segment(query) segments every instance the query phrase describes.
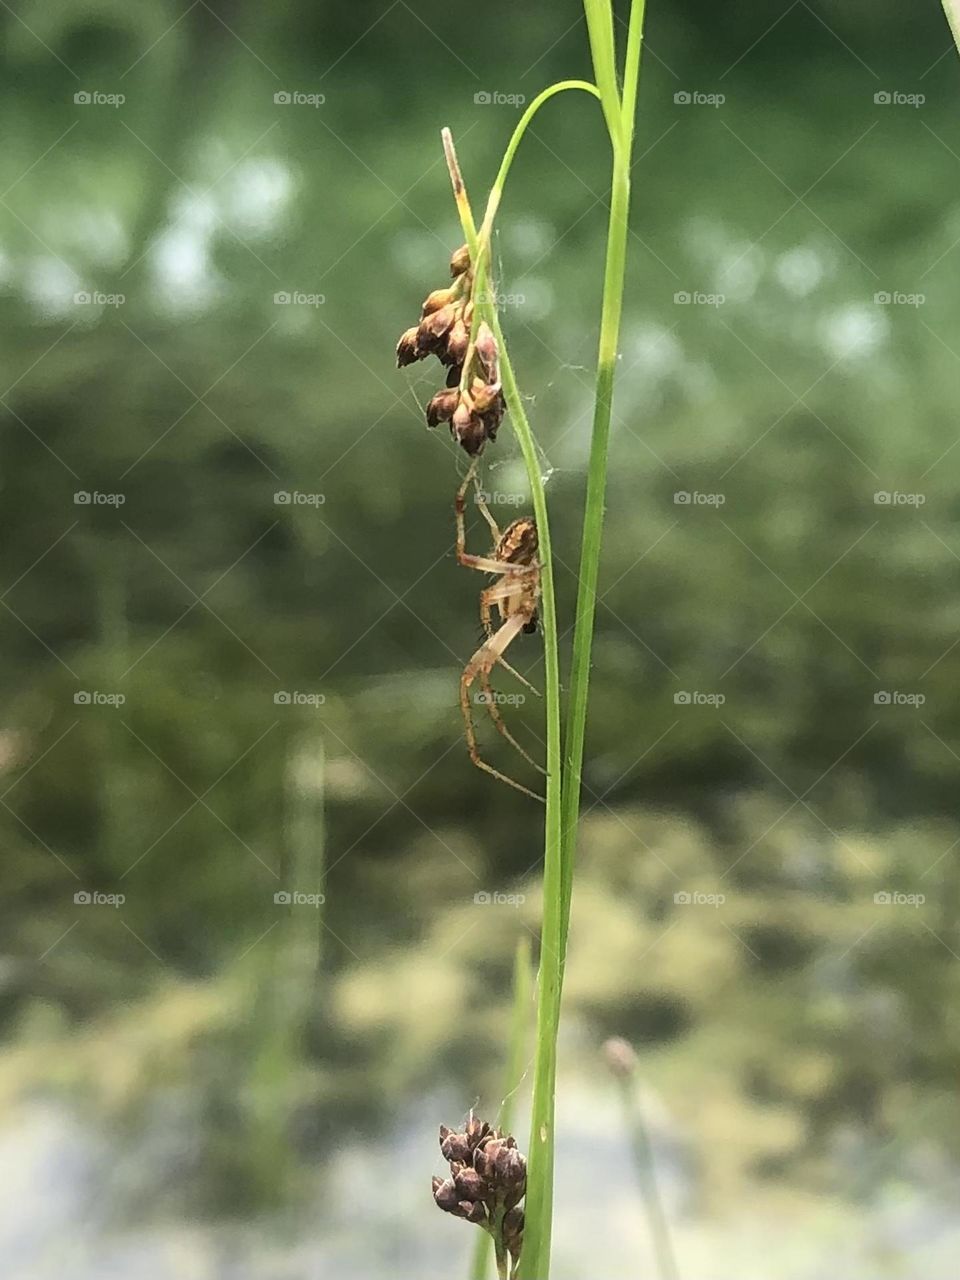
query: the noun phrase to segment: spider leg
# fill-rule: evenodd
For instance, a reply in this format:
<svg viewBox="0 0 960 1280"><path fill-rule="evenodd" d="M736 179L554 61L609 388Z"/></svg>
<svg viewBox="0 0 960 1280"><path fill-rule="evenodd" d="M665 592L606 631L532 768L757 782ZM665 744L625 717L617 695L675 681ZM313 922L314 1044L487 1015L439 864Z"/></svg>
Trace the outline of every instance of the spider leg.
<svg viewBox="0 0 960 1280"><path fill-rule="evenodd" d="M480 601L481 619L487 638L491 638L494 632L491 616L491 605L511 594L515 589L514 585L506 580L481 592ZM537 697L542 697L539 691L523 676L510 665L502 655L498 659L499 664Z"/></svg>
<svg viewBox="0 0 960 1280"><path fill-rule="evenodd" d="M496 694L491 684L489 674L481 670L479 677L483 693L483 700L492 721L499 732L533 767L546 776L547 772L525 749L515 738L507 727L496 703Z"/></svg>
<svg viewBox="0 0 960 1280"><path fill-rule="evenodd" d="M498 544L502 536L501 531L496 521L489 510L480 488L479 479L475 474L474 479L475 496L474 500L482 515L489 527L493 536L494 545Z"/></svg>
<svg viewBox="0 0 960 1280"><path fill-rule="evenodd" d="M507 620L494 635L484 642L467 664L461 676L460 699L468 750L472 762L479 768L527 795L543 802L543 797L495 769L481 758L477 744L470 703L470 687L479 676L483 687L491 670L510 643L522 629L524 622L522 615L516 614Z"/></svg>
<svg viewBox="0 0 960 1280"><path fill-rule="evenodd" d="M483 572L514 577L529 572L529 566L508 563L488 557L477 556L466 551L465 509L467 489L475 477L478 460L474 459L455 497L456 536L456 555L459 564ZM492 521L492 517L486 511L487 518Z"/></svg>

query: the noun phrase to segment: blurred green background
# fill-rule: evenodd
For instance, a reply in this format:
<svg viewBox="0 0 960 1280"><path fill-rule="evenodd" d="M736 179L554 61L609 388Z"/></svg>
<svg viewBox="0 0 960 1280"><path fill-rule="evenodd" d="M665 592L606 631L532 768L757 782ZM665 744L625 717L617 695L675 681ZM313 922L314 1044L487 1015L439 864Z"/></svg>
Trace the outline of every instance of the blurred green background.
<svg viewBox="0 0 960 1280"><path fill-rule="evenodd" d="M2 440L0 823L3 841L0 1239L11 1277L312 1277L464 1275L471 1231L430 1204L437 1123L498 1109L514 944L537 930L540 812L468 764L457 706L457 673L477 643L479 584L454 562L452 497L465 460L419 409L439 383L435 366L396 371L392 349L460 241L438 131L451 126L477 206L526 98L559 76L590 76L579 5L215 3L17 0L4 7L0 237ZM663 1187L686 1280L954 1275L959 1175L960 626L956 400L960 359L960 142L957 59L939 6L860 0L727 5L649 0L620 379L618 385L560 1085L557 1279L654 1274L615 1092L598 1048L613 1033L637 1046ZM538 116L511 177L495 242L504 320L548 476L565 649L569 645L601 283L608 163L597 105L567 94ZM484 459L483 483L504 523L527 504L525 476L508 422ZM506 711L514 732L539 756L541 709L533 699ZM510 659L541 684L541 641L523 636ZM530 767L485 737L486 757L528 783Z"/></svg>

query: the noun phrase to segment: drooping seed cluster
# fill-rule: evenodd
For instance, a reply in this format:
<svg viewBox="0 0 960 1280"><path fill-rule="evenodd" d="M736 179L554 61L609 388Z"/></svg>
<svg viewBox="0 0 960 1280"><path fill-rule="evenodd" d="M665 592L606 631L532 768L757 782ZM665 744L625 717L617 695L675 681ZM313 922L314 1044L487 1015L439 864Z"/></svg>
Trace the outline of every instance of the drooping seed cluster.
<svg viewBox="0 0 960 1280"><path fill-rule="evenodd" d="M498 343L485 321L479 321L473 333L475 305L473 294L474 278L468 248L464 245L453 253L450 263L452 286L432 291L425 299L419 323L404 332L397 346L397 365L403 367L435 355L447 369L446 386L435 394L425 407L426 422L430 428L447 421L453 437L472 458L480 453L488 440L494 440L506 409L500 376Z"/></svg>
<svg viewBox="0 0 960 1280"><path fill-rule="evenodd" d="M444 1126L440 1127L440 1148L450 1167L448 1179L433 1178L433 1194L437 1205L445 1211L482 1226L492 1233L499 1232L514 1261L519 1255L522 1242L524 1216L520 1203L526 1191L526 1163L512 1136L503 1134L471 1113L465 1130L457 1133Z"/></svg>

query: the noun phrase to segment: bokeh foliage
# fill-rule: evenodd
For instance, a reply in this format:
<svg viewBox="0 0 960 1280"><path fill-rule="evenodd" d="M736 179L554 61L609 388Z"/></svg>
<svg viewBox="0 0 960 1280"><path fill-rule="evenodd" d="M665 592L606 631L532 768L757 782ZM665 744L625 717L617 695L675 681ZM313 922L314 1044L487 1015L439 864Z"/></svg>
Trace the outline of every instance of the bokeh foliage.
<svg viewBox="0 0 960 1280"><path fill-rule="evenodd" d="M33 2L6 16L2 230L2 577L5 947L2 1006L14 1093L58 1044L73 1044L76 1067L50 1073L62 1088L103 1076L96 1054L130 1053L130 1077L98 1097L139 1114L162 1079L232 1111L236 1146L198 1161L217 1202L242 1165L254 1203L278 1185L262 1143L245 1159L261 1096L276 1097L317 1149L345 1117L358 1125L469 1065L464 1093L494 1086L517 917L492 912L473 930L477 889L523 885L533 928L539 814L466 764L456 706L456 671L476 643L475 589L451 558L455 448L423 427L418 406L433 386L392 369L392 346L459 239L438 146L439 125L450 124L478 197L515 120L511 106L474 103L478 90L530 95L553 78L587 71L579 12L490 3L482 25L456 5L357 7ZM957 1063L955 781L960 753L956 464L960 269L955 57L938 7L801 2L775 24L762 4L651 3L635 180L635 214L588 746L584 886L576 912L570 1008L593 1033L630 1033L685 1073L685 1090L716 1053L741 1104L789 1108L802 1119L791 1151L821 1156L833 1126L855 1122L884 1142L899 1125L956 1135L948 1093ZM570 613L596 332L606 164L591 103L559 100L538 122L509 188L497 241L506 323L550 476L562 606ZM296 865L295 809L322 794L327 868L321 974L315 981L305 939L278 928L273 894ZM711 917L674 912L673 892L725 879L730 906ZM523 494L516 448L506 427L484 477L488 489ZM925 893L924 916L876 915L874 891ZM120 1049L147 1009L155 1010L165 1054ZM304 977L280 1027L265 1015L290 963ZM78 888L125 892L123 913L75 909ZM76 705L77 690L123 691L124 707ZM126 94L122 108L74 104L78 90ZM278 690L322 694L320 709L275 704ZM886 89L926 95L920 109L875 103ZM124 494L122 507L74 504L79 490ZM876 505L879 490L923 494L923 506ZM277 505L277 490L324 495L321 506ZM726 95L718 109L674 102L692 90ZM118 307L75 304L78 291L125 295ZM291 90L326 95L320 108L273 102ZM722 707L676 704L690 690L724 694ZM924 694L923 706L875 704L889 690ZM677 504L678 491L724 495L723 506ZM277 305L279 291L324 295L323 305ZM326 766L290 792L322 739ZM877 304L876 293L924 294L917 307ZM512 712L536 745L537 707ZM724 295L718 307L674 301L695 292ZM535 639L519 665L537 680Z"/></svg>

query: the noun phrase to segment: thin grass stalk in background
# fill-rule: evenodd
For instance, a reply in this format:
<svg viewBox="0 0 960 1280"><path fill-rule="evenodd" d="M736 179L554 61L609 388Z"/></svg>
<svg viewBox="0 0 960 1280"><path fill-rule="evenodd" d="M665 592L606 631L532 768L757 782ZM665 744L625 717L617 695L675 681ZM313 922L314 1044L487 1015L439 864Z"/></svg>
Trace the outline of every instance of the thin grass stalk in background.
<svg viewBox="0 0 960 1280"><path fill-rule="evenodd" d="M504 1079L504 1089L496 1127L503 1133L512 1133L516 1097L526 1069L530 1006L533 990L531 966L531 945L529 935L525 934L518 940L514 962L512 993L512 1007L508 1056ZM489 1271L489 1261L492 1242L489 1233L478 1231L470 1274L472 1280L485 1280Z"/></svg>
<svg viewBox="0 0 960 1280"><path fill-rule="evenodd" d="M673 1247L669 1224L661 1199L653 1147L644 1117L639 1085L639 1062L635 1051L628 1041L615 1036L606 1042L604 1049L607 1062L616 1079L621 1095L625 1124L651 1237L659 1280L679 1280L679 1271Z"/></svg>

